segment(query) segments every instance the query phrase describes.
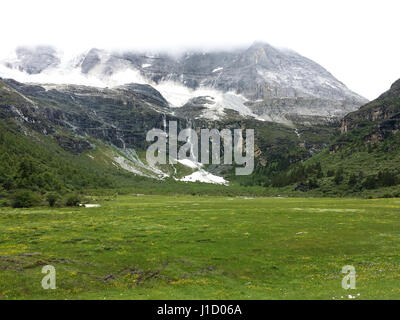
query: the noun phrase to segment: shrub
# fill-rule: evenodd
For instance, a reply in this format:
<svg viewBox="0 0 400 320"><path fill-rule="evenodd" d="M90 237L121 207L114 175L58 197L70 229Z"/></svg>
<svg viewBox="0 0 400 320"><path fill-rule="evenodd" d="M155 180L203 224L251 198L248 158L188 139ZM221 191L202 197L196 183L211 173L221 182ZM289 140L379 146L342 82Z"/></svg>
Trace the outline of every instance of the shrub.
<svg viewBox="0 0 400 320"><path fill-rule="evenodd" d="M310 189L314 189L319 187L319 186L316 179L309 179L307 184Z"/></svg>
<svg viewBox="0 0 400 320"><path fill-rule="evenodd" d="M48 202L50 207L54 207L56 205L57 201L59 198L58 194L56 193L48 193L46 197L47 202Z"/></svg>
<svg viewBox="0 0 400 320"><path fill-rule="evenodd" d="M383 170L385 171L379 171L377 178L378 182L378 184L384 187L387 187L396 185L398 181L397 182L396 174L387 170Z"/></svg>
<svg viewBox="0 0 400 320"><path fill-rule="evenodd" d="M333 169L329 169L327 172L327 177L333 177L335 175L335 171Z"/></svg>
<svg viewBox="0 0 400 320"><path fill-rule="evenodd" d="M351 174L349 178L348 185L352 187L356 185L357 183L357 176L355 174Z"/></svg>
<svg viewBox="0 0 400 320"><path fill-rule="evenodd" d="M336 173L334 179L335 184L338 185L343 181L344 177L344 172L342 168L340 168Z"/></svg>
<svg viewBox="0 0 400 320"><path fill-rule="evenodd" d="M26 208L35 206L39 204L41 199L39 195L30 191L26 190L27 191L20 191L15 195L13 200L12 205L15 208Z"/></svg>
<svg viewBox="0 0 400 320"><path fill-rule="evenodd" d="M66 202L66 206L71 206L71 207L75 206L79 206L80 202L80 200L79 196L74 194L75 195L71 195L67 198Z"/></svg>
<svg viewBox="0 0 400 320"><path fill-rule="evenodd" d="M4 200L0 200L0 207L8 207L9 205L8 201Z"/></svg>
<svg viewBox="0 0 400 320"><path fill-rule="evenodd" d="M376 184L377 184L375 176L371 175L373 176L368 176L364 182L363 185L364 188L369 189L374 189L376 188Z"/></svg>

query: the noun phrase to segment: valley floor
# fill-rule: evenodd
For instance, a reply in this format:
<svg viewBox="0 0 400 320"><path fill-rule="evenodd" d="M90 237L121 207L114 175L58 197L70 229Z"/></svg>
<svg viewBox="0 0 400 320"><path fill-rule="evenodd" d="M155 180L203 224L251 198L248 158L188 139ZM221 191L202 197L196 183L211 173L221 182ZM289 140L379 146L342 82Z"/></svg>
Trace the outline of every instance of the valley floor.
<svg viewBox="0 0 400 320"><path fill-rule="evenodd" d="M104 198L92 199L92 203L99 203L102 207L84 208L64 208L0 209L0 299L330 299L349 299L349 295L358 299L400 299L400 199L333 199L218 197L129 195L109 201ZM343 290L341 268L346 265L354 266L357 274L356 289ZM44 265L53 265L56 269L56 290L43 290L41 284L44 276L41 272Z"/></svg>

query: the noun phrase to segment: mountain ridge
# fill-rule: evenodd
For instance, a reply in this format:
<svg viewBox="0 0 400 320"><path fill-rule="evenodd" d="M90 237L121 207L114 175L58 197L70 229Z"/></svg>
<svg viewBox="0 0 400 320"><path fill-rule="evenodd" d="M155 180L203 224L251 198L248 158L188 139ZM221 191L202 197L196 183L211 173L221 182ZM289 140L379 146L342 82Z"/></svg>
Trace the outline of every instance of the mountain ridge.
<svg viewBox="0 0 400 320"><path fill-rule="evenodd" d="M132 83L147 84L152 86L162 94L167 101L175 107L181 107L187 104L191 99L208 96L214 98L215 104L203 103L202 106L209 111L198 114L198 117L217 119L224 116L225 110L231 109L258 119L291 124L299 116L318 117L323 116L328 122L330 118L339 118L365 104L367 100L351 91L320 65L292 50L276 48L266 43L256 42L249 47L242 49L201 52L192 51L176 56L165 53L153 53L125 51L117 52L93 49L68 61L62 62L54 49L48 47L26 48L18 48L14 61L3 61L3 66L0 70L0 76L10 73L10 77L23 82L79 84L103 87L111 87ZM303 105L302 99L307 99L308 108Z"/></svg>

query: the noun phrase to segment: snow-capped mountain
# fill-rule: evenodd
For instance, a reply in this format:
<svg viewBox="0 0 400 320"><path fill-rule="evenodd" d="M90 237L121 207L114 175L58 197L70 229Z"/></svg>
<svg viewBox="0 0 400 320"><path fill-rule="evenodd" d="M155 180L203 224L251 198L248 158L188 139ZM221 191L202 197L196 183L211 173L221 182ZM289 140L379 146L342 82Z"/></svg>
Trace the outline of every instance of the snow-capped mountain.
<svg viewBox="0 0 400 320"><path fill-rule="evenodd" d="M72 58L65 58L53 48L43 46L32 48L18 48L13 57L3 59L0 65L0 77L15 79L22 82L61 84L75 84L99 87L112 87L132 83L149 84L159 91L176 113L184 113L195 118L218 120L227 116L227 110L233 110L245 117L252 117L257 119L290 124L312 118L325 119L339 118L365 104L367 100L353 92L321 66L291 50L275 48L265 43L255 43L248 48L229 51L209 52L187 52L177 56L161 53L131 52L113 52L97 49L92 49L85 53Z"/></svg>

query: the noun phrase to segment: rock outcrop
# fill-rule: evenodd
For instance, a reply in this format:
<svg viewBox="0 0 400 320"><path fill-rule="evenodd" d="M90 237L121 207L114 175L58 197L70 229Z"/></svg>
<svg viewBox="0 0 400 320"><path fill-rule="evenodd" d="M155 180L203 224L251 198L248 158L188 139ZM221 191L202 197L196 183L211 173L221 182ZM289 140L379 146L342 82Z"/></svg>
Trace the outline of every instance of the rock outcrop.
<svg viewBox="0 0 400 320"><path fill-rule="evenodd" d="M276 48L266 43L257 42L247 48L221 51L201 52L186 52L178 56L161 53L131 52L111 52L99 49L92 49L69 62L65 61L61 65L54 49L43 47L32 49L23 48L17 51L17 61L6 60L5 65L11 69L19 69L31 74L46 73L39 80L48 83L60 82L64 77L67 84L80 84L110 87L134 82L150 85L158 90L173 107L185 107L185 114L195 98L206 96L210 97L216 102L211 104L206 100L200 105L198 100L194 110L198 117L215 120L224 118L227 110L234 110L245 116L276 122L291 123L296 119L301 122L304 117L322 120L339 119L349 112L356 110L368 100L351 91L321 66L291 50ZM200 106L210 111L198 112ZM136 91L144 91L137 87ZM32 82L39 78L32 78Z"/></svg>

